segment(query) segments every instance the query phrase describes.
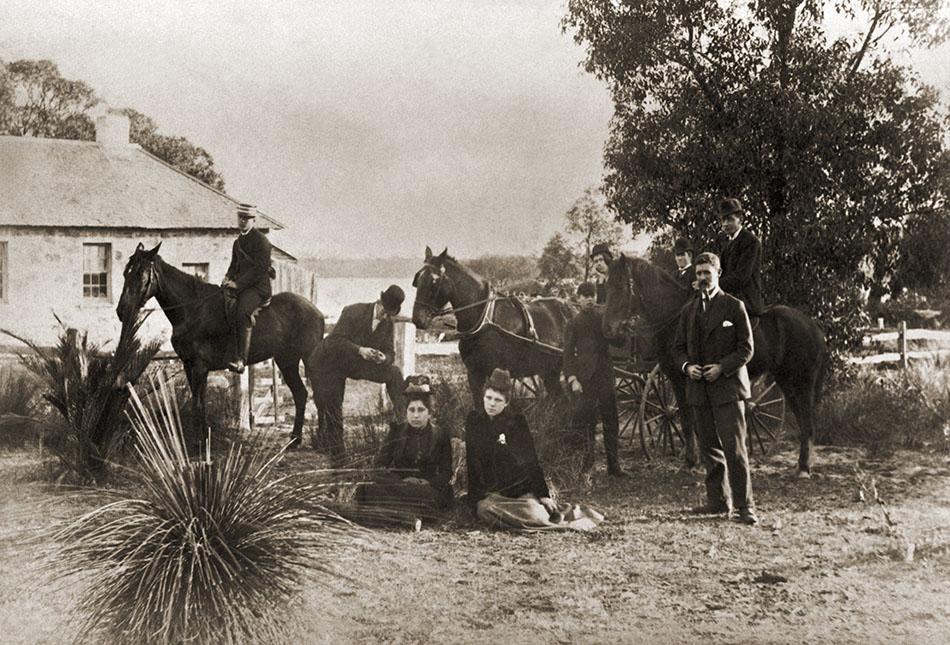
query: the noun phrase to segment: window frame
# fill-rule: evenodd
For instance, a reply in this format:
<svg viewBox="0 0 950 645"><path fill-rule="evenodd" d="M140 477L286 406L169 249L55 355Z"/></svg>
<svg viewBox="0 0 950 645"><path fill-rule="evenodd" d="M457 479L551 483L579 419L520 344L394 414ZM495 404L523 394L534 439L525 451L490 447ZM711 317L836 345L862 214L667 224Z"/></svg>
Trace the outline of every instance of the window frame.
<svg viewBox="0 0 950 645"><path fill-rule="evenodd" d="M196 277L202 278L205 283L210 281L210 262L182 262L181 265L184 272ZM203 277L194 271L193 269L199 267L204 267L204 275Z"/></svg>
<svg viewBox="0 0 950 645"><path fill-rule="evenodd" d="M7 303L9 300L9 291L10 287L9 278L9 247L8 240L0 240L0 303Z"/></svg>
<svg viewBox="0 0 950 645"><path fill-rule="evenodd" d="M82 298L84 302L104 302L111 303L113 299L112 276L112 242L82 242L83 251L82 260ZM86 249L92 247L105 249L105 271L100 271L87 273L86 268ZM87 295L86 276L98 275L105 275L105 295ZM87 288L92 288L94 284L90 283Z"/></svg>

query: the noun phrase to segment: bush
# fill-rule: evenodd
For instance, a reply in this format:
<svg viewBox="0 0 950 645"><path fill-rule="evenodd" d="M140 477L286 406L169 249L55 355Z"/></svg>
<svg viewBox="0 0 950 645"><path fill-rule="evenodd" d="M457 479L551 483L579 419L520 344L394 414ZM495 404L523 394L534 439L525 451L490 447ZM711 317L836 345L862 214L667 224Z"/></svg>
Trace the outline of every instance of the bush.
<svg viewBox="0 0 950 645"><path fill-rule="evenodd" d="M35 375L44 391L43 398L61 415L61 422L51 422L47 428L50 448L57 456L66 473L81 481L102 481L107 473L107 464L122 443L128 427L123 414L129 395L124 384L137 381L161 346L158 340L143 345L136 337L144 317L135 322L124 324L114 354L102 353L98 346L88 341L87 334L64 328L57 345L51 349L43 348L10 332L3 332L24 343L32 350L32 354L21 356L22 364Z"/></svg>
<svg viewBox="0 0 950 645"><path fill-rule="evenodd" d="M84 617L79 641L98 631L111 642L138 643L286 642L291 622L286 615L296 594L309 583L326 583L328 576L337 576L330 560L333 549L351 543L351 527L321 505L331 483L319 481L313 472L279 476L275 468L284 453L233 445L224 458L201 462L189 462L172 388L159 383L155 407L151 409L133 393L133 421L138 439L136 445L137 465L130 473L131 489L103 491L111 502L83 516L58 533L61 552L54 565L59 573L85 580L77 605Z"/></svg>
<svg viewBox="0 0 950 645"><path fill-rule="evenodd" d="M884 456L898 449L926 449L945 448L947 424L950 419L950 372L944 364L922 362L913 364L907 372L895 371L856 370L838 381L832 391L828 392L820 406L816 440L820 443L864 446L872 456Z"/></svg>
<svg viewBox="0 0 950 645"><path fill-rule="evenodd" d="M20 447L28 443L37 441L39 437L37 418L39 414L38 398L38 385L35 380L29 373L9 367L0 367L0 447Z"/></svg>

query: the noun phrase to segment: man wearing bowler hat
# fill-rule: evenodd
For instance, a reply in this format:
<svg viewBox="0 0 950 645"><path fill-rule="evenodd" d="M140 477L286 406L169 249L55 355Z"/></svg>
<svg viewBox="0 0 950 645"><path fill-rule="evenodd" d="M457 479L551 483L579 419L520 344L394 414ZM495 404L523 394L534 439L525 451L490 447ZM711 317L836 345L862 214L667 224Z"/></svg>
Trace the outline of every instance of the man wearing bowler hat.
<svg viewBox="0 0 950 645"><path fill-rule="evenodd" d="M247 360L256 311L271 298L271 244L265 235L254 227L255 217L254 207L248 204L239 204L237 212L237 217L240 234L233 244L231 261L221 287L233 291L237 298L234 340L229 344L230 354L227 368L237 373L242 373Z"/></svg>
<svg viewBox="0 0 950 645"><path fill-rule="evenodd" d="M679 284L685 288L691 290L695 289L695 275L692 264L693 249L689 241L683 238L679 238L675 240L673 249L674 257L677 266L674 276Z"/></svg>
<svg viewBox="0 0 950 645"><path fill-rule="evenodd" d="M405 297L403 290L398 285L389 285L376 302L352 304L345 307L332 331L317 349L314 386L321 433L336 464L341 465L344 455L342 408L347 378L367 380L385 384L397 423L404 421L405 407L402 402L403 394L403 375L394 362L394 318L399 312Z"/></svg>
<svg viewBox="0 0 950 645"><path fill-rule="evenodd" d="M734 296L743 302L750 317L760 316L765 308L762 292L760 273L763 250L760 240L747 228L743 226L743 208L738 199L728 198L720 201L717 207L717 214L722 232L717 242L718 253L721 263L722 273L719 285L722 290Z"/></svg>
<svg viewBox="0 0 950 645"><path fill-rule="evenodd" d="M596 243L592 249L590 256L592 264L593 274L590 281L595 285L596 295L595 304L600 305L606 305L606 282L609 265L613 258L612 254L607 243Z"/></svg>

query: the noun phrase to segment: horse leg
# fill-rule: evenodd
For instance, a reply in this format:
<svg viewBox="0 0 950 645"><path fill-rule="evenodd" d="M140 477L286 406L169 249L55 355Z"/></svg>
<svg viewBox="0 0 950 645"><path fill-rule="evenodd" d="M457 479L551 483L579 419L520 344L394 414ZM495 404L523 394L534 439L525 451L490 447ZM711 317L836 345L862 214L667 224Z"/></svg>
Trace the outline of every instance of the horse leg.
<svg viewBox="0 0 950 645"><path fill-rule="evenodd" d="M794 413L799 427L799 434L800 448L796 474L797 478L811 478L811 455L813 446L814 432L815 402L815 389L813 384L794 384L787 389L782 388Z"/></svg>
<svg viewBox="0 0 950 645"><path fill-rule="evenodd" d="M298 448L301 442L302 430L308 394L306 387L299 373L299 359L294 358L289 360L285 359L277 361L277 366L294 399L295 409L294 423L289 448Z"/></svg>
<svg viewBox="0 0 950 645"><path fill-rule="evenodd" d="M186 440L190 454L197 454L200 450L202 440L207 440L208 434L208 425L206 415L206 396L208 369L204 363L199 361L185 366L186 374L192 394L193 418L193 426L190 430L190 436Z"/></svg>
<svg viewBox="0 0 950 645"><path fill-rule="evenodd" d="M482 396L482 389L485 383L487 376L472 368L467 368L467 375L472 398L473 407L477 409L479 407Z"/></svg>
<svg viewBox="0 0 950 645"><path fill-rule="evenodd" d="M689 469L696 468L699 464L698 443L697 438L692 426L692 420L686 404L686 382L684 378L677 378L675 377L670 379L673 386L674 396L676 400L683 431L684 446L684 450L683 454L685 466Z"/></svg>

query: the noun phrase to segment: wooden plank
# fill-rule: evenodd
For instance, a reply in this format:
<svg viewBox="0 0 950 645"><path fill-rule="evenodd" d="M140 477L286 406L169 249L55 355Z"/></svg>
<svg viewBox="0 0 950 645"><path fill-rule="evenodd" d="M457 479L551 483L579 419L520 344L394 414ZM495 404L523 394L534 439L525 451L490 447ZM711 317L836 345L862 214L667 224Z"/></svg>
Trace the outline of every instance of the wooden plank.
<svg viewBox="0 0 950 645"><path fill-rule="evenodd" d="M879 364L893 362L898 364L901 360L901 354L897 352L886 353L868 356L859 356L849 357L846 361L852 364L865 365ZM930 350L908 351L906 355L909 358L934 358L944 355L950 355L950 349L934 349Z"/></svg>

